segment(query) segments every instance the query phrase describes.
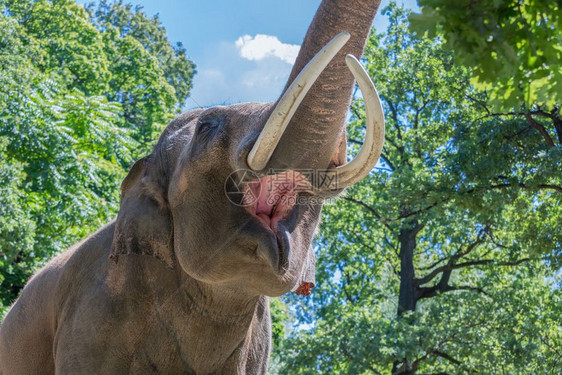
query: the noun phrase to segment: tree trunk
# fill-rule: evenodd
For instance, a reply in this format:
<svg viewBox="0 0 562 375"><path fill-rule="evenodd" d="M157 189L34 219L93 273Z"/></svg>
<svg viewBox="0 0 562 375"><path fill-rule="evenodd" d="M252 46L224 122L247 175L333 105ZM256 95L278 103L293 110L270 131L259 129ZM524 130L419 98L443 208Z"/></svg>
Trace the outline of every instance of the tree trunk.
<svg viewBox="0 0 562 375"><path fill-rule="evenodd" d="M416 245L416 236L421 228L417 221L413 220L409 225L402 228L399 235L400 247L400 260L401 264L400 273L400 285L397 314L400 319L406 311L416 311L417 297L417 290L415 280L414 257L414 252ZM392 372L393 375L412 375L416 373L416 368L410 367L407 361L394 361Z"/></svg>
<svg viewBox="0 0 562 375"><path fill-rule="evenodd" d="M401 263L400 274L400 286L397 315L401 317L405 311L415 311L417 300L417 292L415 283L414 256L414 250L416 246L416 235L420 228L417 222L413 222L410 228L402 228L399 235L400 247L400 259Z"/></svg>

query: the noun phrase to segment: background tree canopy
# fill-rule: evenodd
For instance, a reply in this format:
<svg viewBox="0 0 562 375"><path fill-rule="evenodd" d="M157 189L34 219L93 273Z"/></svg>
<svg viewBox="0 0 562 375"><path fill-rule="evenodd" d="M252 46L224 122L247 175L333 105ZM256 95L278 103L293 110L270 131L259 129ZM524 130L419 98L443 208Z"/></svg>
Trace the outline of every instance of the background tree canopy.
<svg viewBox="0 0 562 375"><path fill-rule="evenodd" d="M181 108L189 94L195 67L187 58L182 45L171 45L158 19L147 17L141 10L119 2L110 4L103 1L86 9L70 0L0 0L0 185L0 298L4 307L9 306L33 271L55 254L94 231L114 217L119 205L119 185L128 167L136 158L149 152L161 129Z"/></svg>
<svg viewBox="0 0 562 375"><path fill-rule="evenodd" d="M456 62L470 68L474 73L473 81L477 87L487 89L496 108L506 108L523 105L527 107L538 105L550 108L562 102L562 0L534 0L530 1L512 0L463 0L459 1L435 0L418 0L422 13L411 15L412 29L423 35L426 31L430 37L442 36L445 49L453 51Z"/></svg>
<svg viewBox="0 0 562 375"><path fill-rule="evenodd" d="M423 13L414 16L393 4L384 11L391 21L385 34L371 34L363 60L380 93L386 115L386 138L381 161L368 178L325 207L322 227L316 243L318 262L317 286L309 298L293 296L272 300L274 347L272 373L433 374L474 373L543 374L562 373L562 272L562 207L561 34L560 2L466 1L419 0ZM149 152L161 129L181 108L190 92L195 68L180 44L171 45L158 18L149 18L139 9L123 3L103 1L83 8L71 0L0 0L0 175L0 299L4 310L15 299L29 276L47 260L115 217L119 203L119 185L132 161ZM350 156L358 150L365 130L362 98L355 98L349 128Z"/></svg>
<svg viewBox="0 0 562 375"><path fill-rule="evenodd" d="M319 274L311 298L289 297L284 300L292 306L293 328L277 339L275 371L280 373L447 374L470 373L547 374L562 372L562 344L560 262L562 255L562 146L556 137L562 135L554 122L560 117L540 116L541 107L525 108L522 101L510 109L508 102L501 104L509 113L494 113L488 108L490 93L470 84L480 72L459 65L442 37L416 36L409 31L408 13L392 4L386 11L391 23L383 35L371 34L363 60L380 93L386 115L386 137L381 162L368 178L348 190L342 198L326 206L317 249ZM364 114L358 98L353 105L349 139L356 152L364 133ZM547 103L555 103L558 97L552 92Z"/></svg>

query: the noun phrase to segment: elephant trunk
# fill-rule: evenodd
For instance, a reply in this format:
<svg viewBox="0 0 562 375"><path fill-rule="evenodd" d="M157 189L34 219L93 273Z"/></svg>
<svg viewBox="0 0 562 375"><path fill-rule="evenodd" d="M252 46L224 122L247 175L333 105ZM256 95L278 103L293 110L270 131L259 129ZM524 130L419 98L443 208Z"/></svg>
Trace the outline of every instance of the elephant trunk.
<svg viewBox="0 0 562 375"><path fill-rule="evenodd" d="M336 55L320 75L295 112L272 157L273 165L294 168L325 168L343 164L346 158L345 126L347 112L350 104L354 81L354 77L346 66L345 57L348 54L361 57L374 18L381 0L325 0L319 7L306 35L288 81L285 91L310 60L338 33L345 31L350 32L350 39Z"/></svg>
<svg viewBox="0 0 562 375"><path fill-rule="evenodd" d="M378 160L384 136L384 119L378 95L368 76L356 59L349 55L361 56L380 0L324 0L320 6L305 38L285 89L248 158L249 166L255 170L263 170L267 167L278 169L322 169L333 168L345 163L346 157L345 127L347 111L351 100L354 78L358 81L367 109L367 129L365 143L356 160L336 169L345 181L345 186L331 186L329 190L335 190L356 182L366 175Z"/></svg>

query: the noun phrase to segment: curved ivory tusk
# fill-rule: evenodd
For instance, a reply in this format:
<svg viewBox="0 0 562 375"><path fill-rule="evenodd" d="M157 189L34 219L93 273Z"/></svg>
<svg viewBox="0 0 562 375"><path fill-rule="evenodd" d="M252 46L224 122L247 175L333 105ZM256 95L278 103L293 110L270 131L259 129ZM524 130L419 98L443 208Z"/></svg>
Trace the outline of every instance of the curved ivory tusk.
<svg viewBox="0 0 562 375"><path fill-rule="evenodd" d="M274 109L247 158L248 166L255 171L260 171L265 168L293 115L311 87L329 63L345 44L349 39L351 35L347 32L342 32L337 35L316 54L307 64L293 81Z"/></svg>
<svg viewBox="0 0 562 375"><path fill-rule="evenodd" d="M323 182L330 181L330 186L319 186L317 190L340 190L358 182L364 178L372 169L376 164L381 154L383 145L385 128L384 123L384 112L376 89L368 74L356 58L351 55L346 55L346 63L355 78L362 93L365 105L366 117L366 132L364 142L360 150L354 159L345 165L325 171L332 176Z"/></svg>

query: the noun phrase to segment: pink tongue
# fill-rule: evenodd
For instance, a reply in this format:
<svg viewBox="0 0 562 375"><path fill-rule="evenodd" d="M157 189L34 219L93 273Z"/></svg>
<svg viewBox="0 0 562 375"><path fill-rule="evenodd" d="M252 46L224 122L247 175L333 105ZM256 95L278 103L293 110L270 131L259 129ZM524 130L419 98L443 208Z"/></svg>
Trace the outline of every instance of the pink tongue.
<svg viewBox="0 0 562 375"><path fill-rule="evenodd" d="M253 207L255 215L259 217L268 227L272 227L279 220L286 216L294 205L294 200L297 195L295 188L299 185L298 172L290 171L286 171L279 174L267 176L259 180L249 184L254 193L258 198Z"/></svg>

